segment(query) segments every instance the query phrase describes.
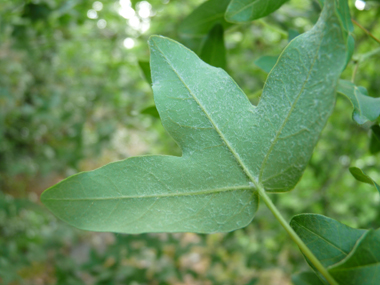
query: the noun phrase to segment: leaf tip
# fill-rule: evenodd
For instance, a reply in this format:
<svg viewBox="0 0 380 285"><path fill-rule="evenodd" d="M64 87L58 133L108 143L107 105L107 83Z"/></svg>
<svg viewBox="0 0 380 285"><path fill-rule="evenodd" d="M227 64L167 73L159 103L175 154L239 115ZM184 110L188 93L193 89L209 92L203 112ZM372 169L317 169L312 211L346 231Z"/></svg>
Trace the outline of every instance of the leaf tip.
<svg viewBox="0 0 380 285"><path fill-rule="evenodd" d="M149 46L152 47L152 46L157 44L162 41L166 41L169 39L165 37L160 35L153 35L149 37L148 42Z"/></svg>

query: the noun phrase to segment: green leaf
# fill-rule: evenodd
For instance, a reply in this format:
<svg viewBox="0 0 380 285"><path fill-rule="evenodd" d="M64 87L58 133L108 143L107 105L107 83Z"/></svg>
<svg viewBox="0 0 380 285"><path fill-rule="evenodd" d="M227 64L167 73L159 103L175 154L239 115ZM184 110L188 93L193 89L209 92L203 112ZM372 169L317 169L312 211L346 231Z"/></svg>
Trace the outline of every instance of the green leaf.
<svg viewBox="0 0 380 285"><path fill-rule="evenodd" d="M355 46L355 41L352 35L349 35L348 37L347 46L347 50L346 65L348 64L351 59L354 52Z"/></svg>
<svg viewBox="0 0 380 285"><path fill-rule="evenodd" d="M356 242L367 230L355 229L344 225L333 219L321 215L313 214L301 214L293 217L290 223L291 226L308 247L326 268L344 259L354 247Z"/></svg>
<svg viewBox="0 0 380 285"><path fill-rule="evenodd" d="M152 105L154 106L150 106L140 111L141 114L144 114L149 115L155 118L159 118L160 117L158 112L156 106Z"/></svg>
<svg viewBox="0 0 380 285"><path fill-rule="evenodd" d="M280 56L263 56L254 61L255 66L256 65L265 72L268 73L271 71L271 70L275 65L279 57Z"/></svg>
<svg viewBox="0 0 380 285"><path fill-rule="evenodd" d="M346 80L340 80L337 88L337 92L343 95L349 99L352 104L354 108L353 114L352 116L354 121L355 121L359 124L363 124L368 121L372 121L377 119L380 115L380 98L376 98L370 97L366 94L367 92L365 88L356 86L352 83Z"/></svg>
<svg viewBox="0 0 380 285"><path fill-rule="evenodd" d="M337 4L337 9L338 15L341 21L343 28L347 33L348 34L347 41L346 62L345 68L349 62L350 61L354 51L355 43L352 33L354 30L353 24L351 20L350 9L349 11L348 1L339 1ZM318 0L322 7L323 7L325 0Z"/></svg>
<svg viewBox="0 0 380 285"><path fill-rule="evenodd" d="M227 21L232 22L246 22L258 19L266 16L270 14L280 8L287 0L232 0L227 9L225 16Z"/></svg>
<svg viewBox="0 0 380 285"><path fill-rule="evenodd" d="M329 272L339 284L350 285L375 285L379 284L380 276L380 229L376 230L368 230L354 229L340 223L330 218L314 214L303 214L293 217L290 223L291 226L314 254L328 270Z"/></svg>
<svg viewBox="0 0 380 285"><path fill-rule="evenodd" d="M206 1L199 6L189 15L185 18L179 26L179 33L186 36L197 37L202 37L208 34L212 27L219 23L223 26L224 30L230 27L232 24L225 21L224 14L230 1L231 0L210 0Z"/></svg>
<svg viewBox="0 0 380 285"><path fill-rule="evenodd" d="M352 116L354 121L355 121L359 124L363 124L368 121L373 121L377 119L380 115L380 98L369 97L366 89L360 86L358 87L349 81L340 79L338 83L336 91L350 100L354 108ZM262 56L254 62L259 68L268 73L269 73L276 63L278 57L274 56ZM375 145L376 141L374 141L373 149L377 148Z"/></svg>
<svg viewBox="0 0 380 285"><path fill-rule="evenodd" d="M370 230L363 235L357 242L354 248L346 258L340 262L329 268L329 271L340 284L351 285L378 285L380 278L380 229L376 230ZM344 239L347 237L343 236L341 237Z"/></svg>
<svg viewBox="0 0 380 285"><path fill-rule="evenodd" d="M268 192L281 192L290 190L295 186L307 164L318 137L331 112L335 97L335 86L345 62L345 36L339 28L339 21L335 13L335 1L328 1L315 27L310 31L294 39L285 49L267 79L259 105L254 108L242 91L223 69L213 67L203 62L194 53L175 41L163 37L155 36L150 38L152 80L155 102L164 127L180 146L183 153L182 157L168 156L149 156L133 157L123 161L112 163L93 171L81 173L70 177L45 191L40 198L44 204L61 219L77 227L89 230L131 233L152 232L199 232L204 233L229 231L246 226L252 219L258 207L257 185L264 186Z"/></svg>
<svg viewBox="0 0 380 285"><path fill-rule="evenodd" d="M303 272L292 276L292 281L294 285L324 285L324 284L318 277L315 273L311 272Z"/></svg>
<svg viewBox="0 0 380 285"><path fill-rule="evenodd" d="M380 185L378 184L371 178L366 174L359 168L355 167L350 167L349 170L356 180L369 184L373 186L380 192Z"/></svg>
<svg viewBox="0 0 380 285"><path fill-rule="evenodd" d="M145 61L138 61L139 66L142 71L145 78L149 84L151 87L152 85L152 80L151 75L150 66L149 62ZM154 105L143 109L143 110L140 111L141 114L149 115L155 118L159 118L159 114L155 105Z"/></svg>
<svg viewBox="0 0 380 285"><path fill-rule="evenodd" d="M147 61L138 61L139 66L142 71L145 78L151 87L152 83L152 80L151 75L149 62Z"/></svg>
<svg viewBox="0 0 380 285"><path fill-rule="evenodd" d="M289 29L288 30L288 41L290 41L294 39L296 37L300 35L300 33L296 30L291 28Z"/></svg>
<svg viewBox="0 0 380 285"><path fill-rule="evenodd" d="M379 152L380 152L380 126L378 125L374 125L371 127L371 131L370 148L369 146L370 152L371 154L375 154Z"/></svg>
<svg viewBox="0 0 380 285"><path fill-rule="evenodd" d="M218 67L225 69L226 67L226 52L224 42L224 37L223 26L217 23L210 31L206 38L201 50L200 54L200 58L205 62L213 66Z"/></svg>
<svg viewBox="0 0 380 285"><path fill-rule="evenodd" d="M350 9L349 11L348 1L338 1L337 4L337 11L339 16L341 20L343 25L343 29L349 34L353 32L354 30L353 24L351 20Z"/></svg>

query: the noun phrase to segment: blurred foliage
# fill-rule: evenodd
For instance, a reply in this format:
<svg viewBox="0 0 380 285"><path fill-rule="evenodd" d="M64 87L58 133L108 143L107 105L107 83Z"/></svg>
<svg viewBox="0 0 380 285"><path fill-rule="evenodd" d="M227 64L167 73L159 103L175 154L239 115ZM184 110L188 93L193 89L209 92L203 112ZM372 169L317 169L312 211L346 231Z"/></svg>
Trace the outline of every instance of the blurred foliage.
<svg viewBox="0 0 380 285"><path fill-rule="evenodd" d="M265 207L261 208L252 224L244 229L225 234L200 235L192 234L166 234L122 235L79 231L55 219L37 200L41 191L70 174L95 168L109 162L141 154L181 154L175 143L165 132L159 119L145 109L153 105L152 91L139 66L139 61L146 62L149 58L147 40L151 34L160 34L180 41L199 53L206 36L195 38L181 35L177 30L180 22L203 1L199 0L185 1L172 0L132 1L130 7L127 0L105 2L82 0L0 1L0 283L9 284L290 284L290 274L308 268L302 256ZM338 97L335 110L322 134L306 172L293 192L272 197L286 217L305 212L323 214L353 227L380 228L379 195L375 188L355 180L347 169L351 166L359 167L375 181L380 182L379 152L370 151L371 122L360 126L351 120L352 106L344 99ZM291 37L308 30L317 19L320 9L315 1L293 0L262 20L229 27L224 34L227 57L227 70L247 94L256 105L267 74L253 63L262 56L277 56ZM355 25L355 52L341 78L367 88L369 96L380 97L379 65L380 61L379 44ZM358 10L351 0L352 17L376 37L380 39L380 2L368 1L364 10Z"/></svg>

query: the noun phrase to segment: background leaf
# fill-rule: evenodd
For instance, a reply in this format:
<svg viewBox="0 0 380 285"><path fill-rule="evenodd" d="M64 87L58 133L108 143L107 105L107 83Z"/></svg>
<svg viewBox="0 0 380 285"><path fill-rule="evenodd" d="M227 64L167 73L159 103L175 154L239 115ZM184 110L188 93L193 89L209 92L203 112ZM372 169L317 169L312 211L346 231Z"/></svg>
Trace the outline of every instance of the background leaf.
<svg viewBox="0 0 380 285"><path fill-rule="evenodd" d="M301 214L293 217L290 222L290 225L309 248L325 267L330 266L344 259L354 247L356 242L367 230L355 229L347 226L333 219L321 215L313 214Z"/></svg>
<svg viewBox="0 0 380 285"><path fill-rule="evenodd" d="M138 61L139 66L141 70L143 73L145 79L146 79L150 86L152 86L152 81L150 68L149 63L148 61Z"/></svg>
<svg viewBox="0 0 380 285"><path fill-rule="evenodd" d="M232 24L225 21L224 14L228 5L231 0L210 0L206 1L199 6L189 15L185 18L179 26L179 33L185 36L198 37L202 37L208 34L214 25L218 23L222 25L224 29L229 28Z"/></svg>
<svg viewBox="0 0 380 285"><path fill-rule="evenodd" d="M280 56L263 56L254 61L255 66L256 65L265 72L268 73L269 73L276 63L279 57Z"/></svg>
<svg viewBox="0 0 380 285"><path fill-rule="evenodd" d="M326 284L322 282L315 273L311 272L303 272L292 276L292 281L294 285L322 285Z"/></svg>
<svg viewBox="0 0 380 285"><path fill-rule="evenodd" d="M369 230L353 229L330 218L321 215L309 214L303 214L293 217L290 223L292 227L309 248L321 262L327 268L329 272L339 284L355 285L359 284L370 285L378 284L380 277L380 249L379 245L380 241L380 230Z"/></svg>
<svg viewBox="0 0 380 285"><path fill-rule="evenodd" d="M300 35L300 33L296 30L291 28L289 29L288 30L288 41L290 41L294 39L296 37Z"/></svg>
<svg viewBox="0 0 380 285"><path fill-rule="evenodd" d="M355 167L350 167L349 170L356 180L372 185L380 192L380 186L371 178L366 174L359 168Z"/></svg>
<svg viewBox="0 0 380 285"><path fill-rule="evenodd" d="M370 230L367 232L359 239L354 248L346 258L337 264L329 268L329 271L340 284L354 285L358 284L365 285L378 285L380 278L380 229L376 230ZM342 238L346 238L343 235Z"/></svg>
<svg viewBox="0 0 380 285"><path fill-rule="evenodd" d="M205 62L213 66L222 68L226 70L226 51L224 41L224 35L223 26L220 24L216 24L210 31L206 38L201 50L200 54L200 58Z"/></svg>
<svg viewBox="0 0 380 285"><path fill-rule="evenodd" d="M246 22L258 19L266 16L270 14L280 8L287 0L232 0L227 9L225 17L227 21L232 22Z"/></svg>
<svg viewBox="0 0 380 285"><path fill-rule="evenodd" d="M347 52L346 65L348 64L352 57L355 49L355 41L352 35L351 34L348 36L347 47Z"/></svg>
<svg viewBox="0 0 380 285"><path fill-rule="evenodd" d="M156 106L152 105L154 106L150 106L140 111L141 114L145 114L150 115L155 118L159 118L159 114L157 110Z"/></svg>
<svg viewBox="0 0 380 285"><path fill-rule="evenodd" d="M367 96L367 92L364 87L357 87L352 83L346 80L340 80L337 88L337 92L343 95L349 99L352 104L354 108L353 114L352 116L354 121L355 121L359 124L363 124L368 121L372 121L377 119L380 115L380 98L375 98Z"/></svg>
<svg viewBox="0 0 380 285"><path fill-rule="evenodd" d="M371 136L369 149L371 154L375 154L379 152L380 152L380 126L378 125L373 125L371 128Z"/></svg>

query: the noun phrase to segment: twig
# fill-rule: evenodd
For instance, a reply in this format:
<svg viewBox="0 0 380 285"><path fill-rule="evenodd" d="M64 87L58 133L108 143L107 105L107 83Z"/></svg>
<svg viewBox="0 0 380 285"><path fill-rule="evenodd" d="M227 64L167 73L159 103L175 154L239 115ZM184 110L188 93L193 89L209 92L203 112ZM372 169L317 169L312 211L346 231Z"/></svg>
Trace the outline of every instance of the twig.
<svg viewBox="0 0 380 285"><path fill-rule="evenodd" d="M357 26L362 30L369 36L373 39L380 44L380 40L377 38L369 31L357 22L356 20L352 19L351 19L353 23Z"/></svg>

